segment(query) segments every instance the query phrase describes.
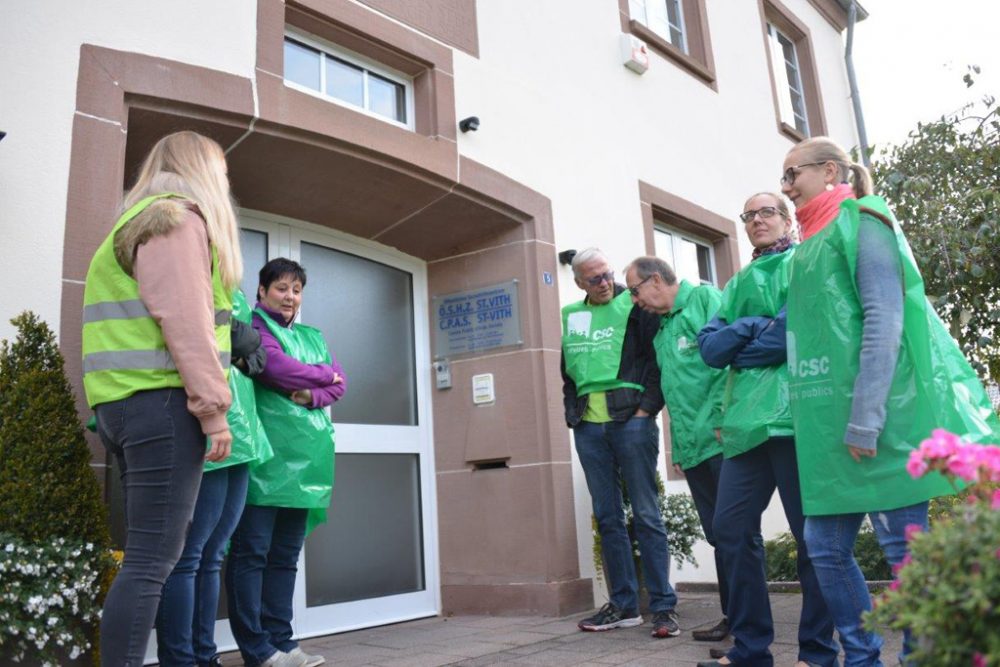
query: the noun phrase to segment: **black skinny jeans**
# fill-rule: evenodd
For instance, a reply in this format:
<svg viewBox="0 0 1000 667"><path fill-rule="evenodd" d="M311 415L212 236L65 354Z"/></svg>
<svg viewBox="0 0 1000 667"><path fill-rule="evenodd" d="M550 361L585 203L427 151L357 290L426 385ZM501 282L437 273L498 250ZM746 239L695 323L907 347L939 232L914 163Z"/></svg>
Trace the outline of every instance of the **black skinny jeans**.
<svg viewBox="0 0 1000 667"><path fill-rule="evenodd" d="M98 432L105 446L117 459L121 472L125 498L127 538L123 565L106 598L101 621L101 667L141 667L154 623L164 583L180 557L193 513L202 475L206 441L198 421L187 409L187 395L182 388L139 391L128 398L96 406Z"/></svg>

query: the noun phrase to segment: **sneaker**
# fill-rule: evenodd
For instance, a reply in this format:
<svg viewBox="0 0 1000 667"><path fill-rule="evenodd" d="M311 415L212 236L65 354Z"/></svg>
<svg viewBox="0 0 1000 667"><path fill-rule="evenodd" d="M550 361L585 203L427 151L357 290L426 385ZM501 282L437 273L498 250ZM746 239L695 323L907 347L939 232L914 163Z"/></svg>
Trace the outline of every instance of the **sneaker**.
<svg viewBox="0 0 1000 667"><path fill-rule="evenodd" d="M207 662L198 662L198 667L223 667L220 656L216 654Z"/></svg>
<svg viewBox="0 0 1000 667"><path fill-rule="evenodd" d="M636 611L623 611L611 603L607 603L594 615L580 621L577 626L584 631L604 631L619 628L633 627L643 624L643 617Z"/></svg>
<svg viewBox="0 0 1000 667"><path fill-rule="evenodd" d="M709 629L705 630L696 630L692 632L692 636L695 641L714 642L722 641L728 637L730 633L729 623L727 619L723 617L716 625Z"/></svg>
<svg viewBox="0 0 1000 667"><path fill-rule="evenodd" d="M297 647L288 653L291 656L298 657L304 660L303 667L316 667L326 662L324 657L320 655L312 655L305 652L299 647Z"/></svg>
<svg viewBox="0 0 1000 667"><path fill-rule="evenodd" d="M297 656L278 650L270 657L262 663L261 667L305 667L306 663L302 656Z"/></svg>
<svg viewBox="0 0 1000 667"><path fill-rule="evenodd" d="M656 638L674 637L679 635L681 631L677 622L677 613L673 610L658 612L653 616L653 628L651 635Z"/></svg>

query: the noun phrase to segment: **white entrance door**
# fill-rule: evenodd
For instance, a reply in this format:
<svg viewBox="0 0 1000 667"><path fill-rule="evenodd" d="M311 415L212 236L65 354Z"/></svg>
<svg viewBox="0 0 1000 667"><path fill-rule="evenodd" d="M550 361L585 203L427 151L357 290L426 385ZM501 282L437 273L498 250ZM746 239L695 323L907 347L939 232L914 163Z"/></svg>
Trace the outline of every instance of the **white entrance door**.
<svg viewBox="0 0 1000 667"><path fill-rule="evenodd" d="M240 217L245 270L243 288L252 304L256 296L257 272L266 260L282 256L301 262L308 276L299 320L322 330L331 352L343 366L347 380L347 395L331 409L336 441L335 484L327 522L308 536L300 563L294 599L296 634L302 638L436 615L440 609L436 500L432 446L426 270L424 263L386 247L308 224L244 210ZM232 643L227 621L216 624L219 646Z"/></svg>

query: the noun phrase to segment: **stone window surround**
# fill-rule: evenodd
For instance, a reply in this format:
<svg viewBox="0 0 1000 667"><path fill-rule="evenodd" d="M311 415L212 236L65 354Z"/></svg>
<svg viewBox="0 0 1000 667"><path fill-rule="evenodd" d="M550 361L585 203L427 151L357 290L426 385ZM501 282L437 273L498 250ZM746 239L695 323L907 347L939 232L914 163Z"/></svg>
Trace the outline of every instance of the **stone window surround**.
<svg viewBox="0 0 1000 667"><path fill-rule="evenodd" d="M630 33L640 38L658 53L680 67L713 90L718 91L705 3L705 0L681 0L684 20L685 37L689 53L685 53L646 26L630 16L628 0L618 0L621 28L624 33Z"/></svg>
<svg viewBox="0 0 1000 667"><path fill-rule="evenodd" d="M773 73L776 63L772 62L772 57L767 25L771 23L795 44L811 136L826 135L826 124L816 65L809 28L796 17L778 0L758 0L765 53L769 68L769 75L778 131L795 143L808 138L796 128L782 121L779 100L779 93ZM820 12L828 21L827 14Z"/></svg>
<svg viewBox="0 0 1000 667"><path fill-rule="evenodd" d="M658 223L686 232L711 242L715 256L716 276L720 290L739 269L738 231L735 222L708 210L683 198L639 180L639 192L643 230L647 255L655 255L654 226ZM667 466L667 479L672 481L684 478L673 470L668 411L664 409L662 413L664 453Z"/></svg>

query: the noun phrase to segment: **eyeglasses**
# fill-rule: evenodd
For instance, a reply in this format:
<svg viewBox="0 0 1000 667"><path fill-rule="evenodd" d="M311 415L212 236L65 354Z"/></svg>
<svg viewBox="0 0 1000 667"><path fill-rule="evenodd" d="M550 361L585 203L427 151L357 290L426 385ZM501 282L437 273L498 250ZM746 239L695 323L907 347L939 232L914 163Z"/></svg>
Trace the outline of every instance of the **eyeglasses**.
<svg viewBox="0 0 1000 667"><path fill-rule="evenodd" d="M600 285L605 281L610 284L613 284L614 280L614 271L609 271L586 279L583 281L594 288Z"/></svg>
<svg viewBox="0 0 1000 667"><path fill-rule="evenodd" d="M749 210L741 213L739 217L744 223L749 224L759 214L762 219L769 219L779 212L776 207L766 206L755 210Z"/></svg>
<svg viewBox="0 0 1000 667"><path fill-rule="evenodd" d="M651 279L656 274L652 274L635 285L627 288L633 297L637 297L639 293L639 288L645 283Z"/></svg>
<svg viewBox="0 0 1000 667"><path fill-rule="evenodd" d="M818 162L808 163L792 166L788 168L784 171L780 181L781 184L793 185L798 174L796 170L810 166L817 166L825 164L825 160L824 162Z"/></svg>

